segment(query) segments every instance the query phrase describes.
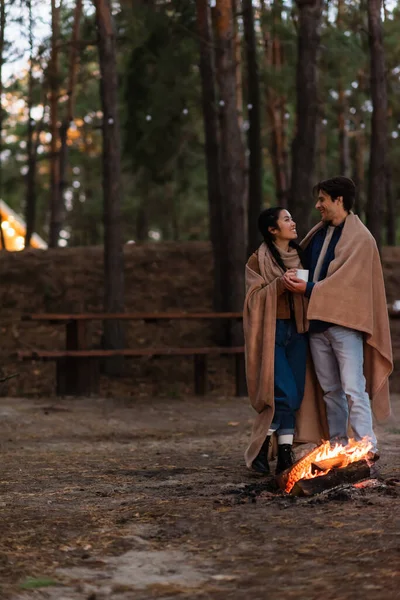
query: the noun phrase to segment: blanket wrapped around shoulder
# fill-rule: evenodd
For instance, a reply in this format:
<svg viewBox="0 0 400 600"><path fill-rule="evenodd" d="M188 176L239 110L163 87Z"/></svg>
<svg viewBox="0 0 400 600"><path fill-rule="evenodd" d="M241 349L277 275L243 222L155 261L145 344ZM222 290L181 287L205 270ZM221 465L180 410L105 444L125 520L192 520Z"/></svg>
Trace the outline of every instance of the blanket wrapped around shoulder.
<svg viewBox="0 0 400 600"><path fill-rule="evenodd" d="M378 250L374 238L356 215L351 212L345 221L342 234L335 249L335 257L329 266L326 279L315 284L308 306L307 316L308 320L320 320L357 330L364 333L364 373L367 384L367 391L371 399L374 416L380 421L390 416L390 407L388 379L393 367L389 321L382 268ZM324 224L318 223L300 244L305 249L314 235Z"/></svg>
<svg viewBox="0 0 400 600"><path fill-rule="evenodd" d="M243 321L245 340L246 373L249 397L253 407L258 413L254 423L250 443L245 453L246 464L249 468L261 448L273 419L274 411L274 381L275 335L278 294L283 293L282 280L283 272L273 259L265 243L260 246L257 253L250 258L246 267L246 296L244 306ZM322 393L315 376L311 360L308 360L307 365L305 392L301 407L296 416L296 425L295 442L320 442L322 438L328 439L328 431ZM293 295L294 311L297 329L299 333L305 332L309 326L306 319L307 301L302 295ZM297 252L293 252L296 262L291 262L287 267L299 267L300 263Z"/></svg>

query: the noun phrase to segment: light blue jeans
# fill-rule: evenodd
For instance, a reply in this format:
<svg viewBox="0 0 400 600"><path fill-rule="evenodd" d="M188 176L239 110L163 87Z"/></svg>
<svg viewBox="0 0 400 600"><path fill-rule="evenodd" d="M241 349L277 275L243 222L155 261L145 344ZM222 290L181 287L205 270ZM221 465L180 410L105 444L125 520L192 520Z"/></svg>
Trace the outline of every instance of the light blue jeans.
<svg viewBox="0 0 400 600"><path fill-rule="evenodd" d="M358 331L339 326L332 326L321 333L311 333L309 336L311 352L317 377L324 393L330 437L333 442L337 440L343 443L347 443L347 433L349 420L356 440L361 440L365 435L369 438L373 445L372 451L377 452L377 441L373 430L371 405L369 397L366 391L366 383L363 371L364 354L363 349L363 334Z"/></svg>

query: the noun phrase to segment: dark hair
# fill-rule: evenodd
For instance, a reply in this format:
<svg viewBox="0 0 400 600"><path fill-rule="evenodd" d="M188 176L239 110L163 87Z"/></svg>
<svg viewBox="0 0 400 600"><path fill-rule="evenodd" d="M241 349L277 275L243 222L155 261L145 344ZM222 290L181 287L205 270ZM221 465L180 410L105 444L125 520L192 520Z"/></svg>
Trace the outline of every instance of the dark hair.
<svg viewBox="0 0 400 600"><path fill-rule="evenodd" d="M322 191L329 195L334 202L338 197L342 196L344 209L349 212L352 208L354 203L356 192L356 187L354 182L349 178L342 176L338 176L333 178L322 181L313 187L313 194L316 195L321 191Z"/></svg>
<svg viewBox="0 0 400 600"><path fill-rule="evenodd" d="M274 243L274 236L269 230L270 227L280 229L277 223L280 214L282 210L286 210L282 207L278 206L266 209L259 214L258 223L258 227L261 234L276 263L285 272L287 269L277 248ZM302 265L304 265L303 252L299 245L295 241L291 240L288 245L297 250Z"/></svg>

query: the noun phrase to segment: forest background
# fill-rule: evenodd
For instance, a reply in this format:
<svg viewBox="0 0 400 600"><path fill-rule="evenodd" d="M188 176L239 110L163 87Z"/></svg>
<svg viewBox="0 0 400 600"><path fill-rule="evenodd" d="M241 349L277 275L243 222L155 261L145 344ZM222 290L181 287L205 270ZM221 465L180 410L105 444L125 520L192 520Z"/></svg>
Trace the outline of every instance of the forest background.
<svg viewBox="0 0 400 600"><path fill-rule="evenodd" d="M123 245L137 242L212 240L214 262L214 309L240 311L243 300L243 266L248 255L259 243L255 220L262 207L279 204L290 208L302 234L318 218L313 212L312 186L317 180L340 174L352 177L357 185L356 213L365 221L379 244L395 245L399 238L397 213L400 184L399 160L400 108L400 2L375 0L124 0L116 3L105 0L0 0L0 197L26 220L27 228L21 247L28 247L34 230L53 247L105 245L105 311L123 311ZM0 227L2 248L7 249L7 223Z"/></svg>

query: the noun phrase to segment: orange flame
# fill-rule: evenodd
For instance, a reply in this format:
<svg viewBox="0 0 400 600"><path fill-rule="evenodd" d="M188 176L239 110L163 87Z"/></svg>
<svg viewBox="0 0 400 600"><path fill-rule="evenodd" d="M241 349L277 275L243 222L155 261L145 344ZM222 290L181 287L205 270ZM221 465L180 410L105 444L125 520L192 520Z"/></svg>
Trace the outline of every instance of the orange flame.
<svg viewBox="0 0 400 600"><path fill-rule="evenodd" d="M329 441L324 442L297 462L292 468L288 474L285 490L288 494L298 480L305 479L309 479L325 475L330 471L333 467L320 471L313 469L313 464L330 459L340 458L340 463L333 465L343 468L354 462L364 459L368 460L368 454L372 449L372 442L366 437L359 441L350 439L346 446L338 444L332 447Z"/></svg>

